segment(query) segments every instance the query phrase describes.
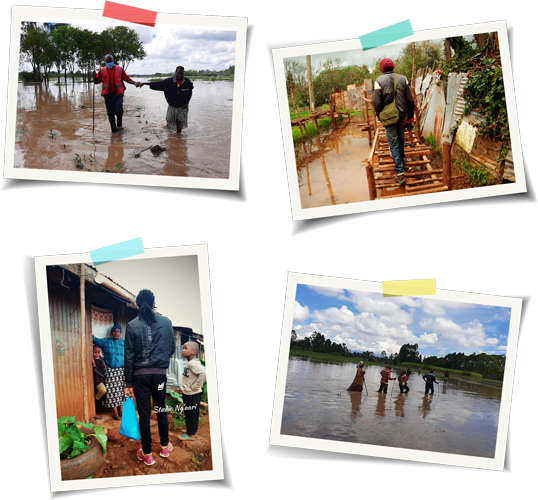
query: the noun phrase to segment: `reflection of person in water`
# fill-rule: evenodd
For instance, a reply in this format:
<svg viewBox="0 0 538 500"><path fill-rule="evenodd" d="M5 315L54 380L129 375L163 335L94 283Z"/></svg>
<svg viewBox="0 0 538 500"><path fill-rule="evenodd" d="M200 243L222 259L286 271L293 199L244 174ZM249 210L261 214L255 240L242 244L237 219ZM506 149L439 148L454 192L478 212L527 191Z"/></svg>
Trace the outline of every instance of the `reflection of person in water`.
<svg viewBox="0 0 538 500"><path fill-rule="evenodd" d="M352 383L348 388L347 391L354 391L361 392L363 391L364 377L365 373L363 370L364 363L362 361L357 365L357 369L355 377Z"/></svg>
<svg viewBox="0 0 538 500"><path fill-rule="evenodd" d="M360 407L362 399L362 393L355 391L349 391L348 394L350 398L351 402L351 417L352 421L362 417L362 415L360 411Z"/></svg>
<svg viewBox="0 0 538 500"><path fill-rule="evenodd" d="M432 398L428 398L426 395L423 397L422 410L423 414L423 418L427 418L426 417L428 413L431 409L431 404Z"/></svg>
<svg viewBox="0 0 538 500"><path fill-rule="evenodd" d="M405 413L404 409L405 399L404 395L401 394L400 393L395 401L395 413L397 417L405 418Z"/></svg>
<svg viewBox="0 0 538 500"><path fill-rule="evenodd" d="M381 417L385 417L385 410L386 396L383 392L382 394L379 394L375 414Z"/></svg>

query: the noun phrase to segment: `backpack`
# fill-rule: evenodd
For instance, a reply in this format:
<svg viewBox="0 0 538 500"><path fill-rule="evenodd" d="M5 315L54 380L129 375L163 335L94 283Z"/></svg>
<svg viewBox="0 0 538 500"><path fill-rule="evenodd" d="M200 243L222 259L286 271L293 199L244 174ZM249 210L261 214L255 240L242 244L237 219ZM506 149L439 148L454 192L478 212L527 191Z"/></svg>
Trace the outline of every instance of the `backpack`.
<svg viewBox="0 0 538 500"><path fill-rule="evenodd" d="M398 74L395 74L394 83L394 97L392 103L391 103L384 107L379 116L379 118L383 126L385 127L396 124L399 120L399 112L396 103L396 87Z"/></svg>

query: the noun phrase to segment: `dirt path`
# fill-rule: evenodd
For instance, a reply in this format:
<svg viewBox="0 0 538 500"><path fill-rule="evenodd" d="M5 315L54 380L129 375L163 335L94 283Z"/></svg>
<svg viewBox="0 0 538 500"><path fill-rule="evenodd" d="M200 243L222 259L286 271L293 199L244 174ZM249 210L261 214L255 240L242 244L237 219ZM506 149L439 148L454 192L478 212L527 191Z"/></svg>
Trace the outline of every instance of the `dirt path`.
<svg viewBox="0 0 538 500"><path fill-rule="evenodd" d="M159 456L160 446L156 415L152 414L150 423L152 438L152 450L155 461L154 466L148 466L136 458L136 453L141 446L139 442L127 438L119 434L120 421L112 419L112 413L103 413L103 419L95 420L96 424L102 426L107 432L108 439L104 465L93 477L118 477L140 475L185 472L207 470L212 470L212 462L210 440L209 418L208 414L200 415L201 421L196 441L192 442L180 441L177 436L183 433L169 425L169 437L174 447L169 458L163 458ZM171 415L169 415L169 424L171 424Z"/></svg>

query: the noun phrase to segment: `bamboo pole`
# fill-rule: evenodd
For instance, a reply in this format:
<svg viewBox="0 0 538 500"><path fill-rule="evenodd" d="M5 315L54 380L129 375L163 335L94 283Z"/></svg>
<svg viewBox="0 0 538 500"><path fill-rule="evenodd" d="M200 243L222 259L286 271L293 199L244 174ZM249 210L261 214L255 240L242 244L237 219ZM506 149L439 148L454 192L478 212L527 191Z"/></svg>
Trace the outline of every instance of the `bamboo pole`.
<svg viewBox="0 0 538 500"><path fill-rule="evenodd" d="M86 315L85 292L85 264L81 264L80 283L80 307L81 305L80 322L81 348L81 366L82 372L83 394L84 421L88 423L90 422L89 409L88 386L88 381L86 376L87 364L87 348L88 342L86 338Z"/></svg>
<svg viewBox="0 0 538 500"><path fill-rule="evenodd" d="M311 113L315 112L315 104L313 87L312 76L311 57L312 56L308 55L306 56L307 66L308 85L309 91L310 107Z"/></svg>

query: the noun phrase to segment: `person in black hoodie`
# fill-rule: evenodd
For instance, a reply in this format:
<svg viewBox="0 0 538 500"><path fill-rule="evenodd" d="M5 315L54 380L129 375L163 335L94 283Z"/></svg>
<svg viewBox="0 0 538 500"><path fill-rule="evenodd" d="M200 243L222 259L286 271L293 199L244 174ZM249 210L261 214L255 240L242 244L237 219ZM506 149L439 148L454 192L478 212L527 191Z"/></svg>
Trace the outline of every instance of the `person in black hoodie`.
<svg viewBox="0 0 538 500"><path fill-rule="evenodd" d="M136 396L142 447L137 453L137 458L147 465L155 464L151 447L152 441L150 429L151 403L152 398L157 420L161 446L160 456L167 458L173 448L168 436L168 423L165 399L166 395L166 372L169 366L170 358L175 353L175 341L173 328L170 319L154 312L155 304L154 294L149 290L144 289L140 291L136 299L136 303L140 311L136 318L127 324L125 343L125 357L124 361L126 386L125 393L130 397Z"/></svg>
<svg viewBox="0 0 538 500"><path fill-rule="evenodd" d="M430 390L432 395L434 394L434 383L439 384L436 380L436 378L433 374L433 368L429 373L428 375L423 375L423 379L426 383L425 390L425 395L426 393L427 395Z"/></svg>
<svg viewBox="0 0 538 500"><path fill-rule="evenodd" d="M383 74L376 79L374 87L374 108L378 117L386 106L392 103L395 99L398 110L399 118L398 122L384 127L391 156L394 162L394 169L396 174L394 178L401 185L405 184L405 179L404 164L405 160L404 145L404 132L406 125L412 122L413 118L415 105L406 76L394 73L394 64L391 59L385 58L380 61L379 68ZM395 78L396 80L396 96L395 93Z"/></svg>
<svg viewBox="0 0 538 500"><path fill-rule="evenodd" d="M142 83L137 86L141 87L148 84L152 90L163 91L167 102L169 104L166 116L167 127L170 129L179 133L184 129L188 127L188 106L191 99L194 86L190 80L184 76L184 69L181 65L176 68L175 77L167 78L159 82Z"/></svg>

